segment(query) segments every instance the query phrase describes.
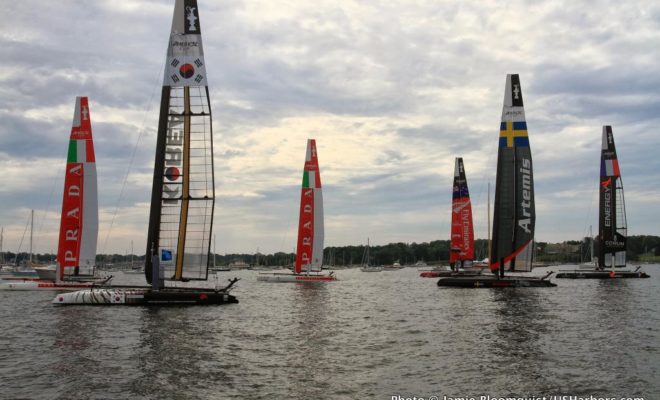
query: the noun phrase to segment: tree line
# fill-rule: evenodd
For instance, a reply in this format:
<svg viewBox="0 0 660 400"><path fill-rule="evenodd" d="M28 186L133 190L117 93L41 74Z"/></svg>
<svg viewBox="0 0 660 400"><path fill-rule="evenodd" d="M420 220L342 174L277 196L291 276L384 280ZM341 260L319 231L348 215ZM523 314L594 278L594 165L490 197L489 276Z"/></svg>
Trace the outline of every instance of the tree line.
<svg viewBox="0 0 660 400"><path fill-rule="evenodd" d="M392 243L385 245L369 246L369 263L373 265L387 265L398 261L402 266L422 262L432 265L449 263L450 240L436 240L422 243ZM575 263L589 261L592 245L590 238L559 243L536 242L536 260L542 262ZM237 262L243 262L251 265L278 266L291 265L294 259L294 253L277 252L273 254L246 253L224 254L216 254L214 262L218 265L226 265ZM651 261L660 262L660 236L639 235L627 237L627 253L629 261ZM324 251L324 265L360 265L366 262L366 246L348 246L326 247ZM112 254L96 256L97 265L118 264L128 264L132 260L135 265L143 265L145 256ZM484 239L475 239L475 259L480 260L488 257L488 241ZM17 254L5 251L0 262L13 263L27 260L29 255L25 252ZM33 261L39 263L54 263L55 254L33 254ZM597 243L594 243L594 254L597 254Z"/></svg>

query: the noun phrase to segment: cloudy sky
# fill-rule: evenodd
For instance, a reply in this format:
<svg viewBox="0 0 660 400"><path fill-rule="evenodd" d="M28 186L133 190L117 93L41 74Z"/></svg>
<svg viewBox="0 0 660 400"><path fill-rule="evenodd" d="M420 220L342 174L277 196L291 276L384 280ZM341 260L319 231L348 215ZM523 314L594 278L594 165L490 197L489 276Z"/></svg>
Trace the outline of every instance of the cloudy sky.
<svg viewBox="0 0 660 400"><path fill-rule="evenodd" d="M597 181L602 124L612 124L623 174L630 234L659 234L660 208L660 134L660 3L648 1L476 1L404 0L380 1L198 0L213 113L217 202L214 225L218 253L292 251L295 245L299 192L307 138L316 138L324 188L326 246L370 243L419 242L448 238L454 157L463 156L472 198L477 238L487 237L487 184L494 181L499 128L506 73L520 73L535 171L538 241L577 240L597 227ZM172 0L90 1L0 0L0 165L4 178L0 187L0 224L4 229L4 250L18 251L31 208L35 210L35 252L56 252L66 153L76 95L89 96L98 171L100 212L99 253L128 253L133 242L135 253L144 253L145 246L160 92L173 7Z"/></svg>

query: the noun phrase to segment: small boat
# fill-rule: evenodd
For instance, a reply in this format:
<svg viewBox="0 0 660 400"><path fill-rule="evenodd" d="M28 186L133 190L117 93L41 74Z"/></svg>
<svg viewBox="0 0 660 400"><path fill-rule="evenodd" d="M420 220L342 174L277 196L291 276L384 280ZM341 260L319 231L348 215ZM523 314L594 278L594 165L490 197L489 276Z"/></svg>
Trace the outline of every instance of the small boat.
<svg viewBox="0 0 660 400"><path fill-rule="evenodd" d="M580 279L607 279L630 278L646 278L650 277L638 267L634 270L626 269L627 223L622 179L611 126L603 126L601 146L600 173L599 219L598 250L598 266L581 266L576 270L560 270L557 274L557 278Z"/></svg>
<svg viewBox="0 0 660 400"><path fill-rule="evenodd" d="M211 262L210 251L215 200L214 177L212 119L198 10L196 0L176 0L166 61L158 127L147 241L146 258L144 271L146 280L152 286L111 286L60 294L53 299L53 304L100 305L215 305L239 303L229 291L238 279L232 279L226 287L184 287L179 285L189 281L207 281Z"/></svg>
<svg viewBox="0 0 660 400"><path fill-rule="evenodd" d="M383 271L383 267L381 266L376 266L367 265L360 267L360 269L363 272L381 272Z"/></svg>
<svg viewBox="0 0 660 400"><path fill-rule="evenodd" d="M394 271L399 270L403 268L399 262L395 262L391 265L387 265L383 267L383 270L386 271Z"/></svg>
<svg viewBox="0 0 660 400"><path fill-rule="evenodd" d="M505 270L511 272L530 272L532 268L534 241L535 213L533 176L531 152L526 123L519 74L508 74L506 80L505 93L500 130L497 167L492 244L490 268L494 275L455 276L438 279L438 286L474 288L527 287L552 287L556 285L548 280L552 272L542 277L504 275Z"/></svg>
<svg viewBox="0 0 660 400"><path fill-rule="evenodd" d="M316 144L315 139L308 139L303 173L298 230L298 237L294 270L289 272L258 273L257 281L272 282L323 282L338 280L333 272L326 274L322 273L324 230L324 221L322 189Z"/></svg>

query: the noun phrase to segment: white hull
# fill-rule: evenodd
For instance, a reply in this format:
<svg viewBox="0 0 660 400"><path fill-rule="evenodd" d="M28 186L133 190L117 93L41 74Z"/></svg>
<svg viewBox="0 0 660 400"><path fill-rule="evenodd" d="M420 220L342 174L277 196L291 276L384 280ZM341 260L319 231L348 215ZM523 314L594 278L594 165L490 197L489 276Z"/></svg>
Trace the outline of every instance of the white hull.
<svg viewBox="0 0 660 400"><path fill-rule="evenodd" d="M76 291L92 287L93 282L78 282L74 283L66 282L62 282L58 283L45 281L33 281L27 280L25 281L0 281L0 291L4 290L19 291Z"/></svg>
<svg viewBox="0 0 660 400"><path fill-rule="evenodd" d="M81 290L70 293L60 294L51 302L54 304L127 304L126 299L142 299L144 296L145 290L102 289L97 289L93 290Z"/></svg>
<svg viewBox="0 0 660 400"><path fill-rule="evenodd" d="M270 282L317 282L336 281L337 279L333 273L327 275L323 274L305 274L283 273L259 273L257 277L257 281Z"/></svg>
<svg viewBox="0 0 660 400"><path fill-rule="evenodd" d="M234 303L238 303L235 297L225 291L219 291L208 289L180 289L172 288L155 291L149 288L108 288L104 289L94 289L80 290L75 292L58 294L51 303L61 305L109 305L148 306L152 305L159 306L171 305L175 306L202 305L214 305Z"/></svg>
<svg viewBox="0 0 660 400"><path fill-rule="evenodd" d="M381 267L362 267L359 269L363 272L379 272L383 271L383 268Z"/></svg>

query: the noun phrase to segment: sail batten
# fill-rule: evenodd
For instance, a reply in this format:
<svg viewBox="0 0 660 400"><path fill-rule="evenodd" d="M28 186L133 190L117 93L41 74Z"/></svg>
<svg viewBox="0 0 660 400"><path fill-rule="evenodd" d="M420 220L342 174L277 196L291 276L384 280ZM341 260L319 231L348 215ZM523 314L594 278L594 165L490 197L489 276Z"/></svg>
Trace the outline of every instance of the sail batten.
<svg viewBox="0 0 660 400"><path fill-rule="evenodd" d="M622 179L611 126L603 126L602 137L600 170L599 211L599 249L598 264L600 268L613 267L625 267L626 260L627 223L626 218Z"/></svg>
<svg viewBox="0 0 660 400"><path fill-rule="evenodd" d="M469 194L465 170L464 169L463 158L457 157L455 161L452 201L451 245L450 258L450 264L474 260L474 238L472 212L471 202Z"/></svg>
<svg viewBox="0 0 660 400"><path fill-rule="evenodd" d="M522 91L518 74L509 74L507 77L500 129L494 211L492 252L490 268L494 271L500 269L500 262L504 260L506 270L531 271L534 241L535 219L534 188L531 151L524 109Z"/></svg>
<svg viewBox="0 0 660 400"><path fill-rule="evenodd" d="M208 275L210 246L215 197L214 183L211 109L209 100L198 10L196 0L176 0L164 76L156 152L147 247L147 257L145 273L148 282L152 281L152 256L157 255L166 280L206 280Z"/></svg>

